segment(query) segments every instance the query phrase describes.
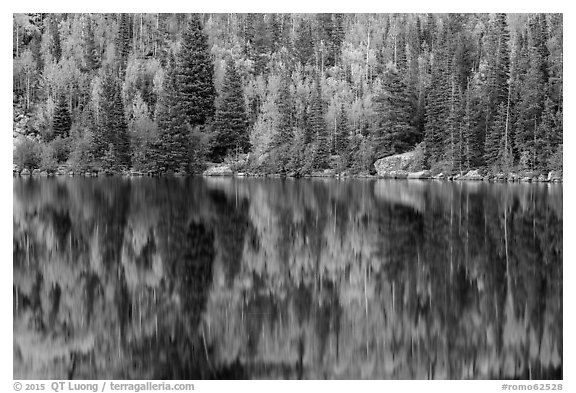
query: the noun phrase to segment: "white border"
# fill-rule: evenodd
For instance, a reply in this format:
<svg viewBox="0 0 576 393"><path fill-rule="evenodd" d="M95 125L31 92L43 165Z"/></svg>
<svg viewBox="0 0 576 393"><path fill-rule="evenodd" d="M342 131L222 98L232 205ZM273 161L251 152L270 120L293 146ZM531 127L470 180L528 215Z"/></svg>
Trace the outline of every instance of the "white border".
<svg viewBox="0 0 576 393"><path fill-rule="evenodd" d="M9 87L12 83L12 13L36 11L49 12L216 12L224 13L241 12L425 12L564 12L564 82L564 153L564 191L567 201L573 200L574 194L575 146L574 99L572 95L574 91L574 28L576 20L567 1L505 1L485 0L480 2L448 1L388 1L384 0L370 1L326 1L294 0L283 2L245 0L209 2L201 1L158 1L145 4L135 1L102 0L95 2L73 1L51 1L31 0L19 2L4 0L1 5L0 24L2 31L0 52L4 61L0 63L4 84L1 94L0 114L3 128L0 146L0 175L2 187L0 209L1 234L0 245L3 266L0 278L4 296L0 296L1 313L7 319L12 317L12 189L12 182L9 170L12 166L12 95ZM288 392L293 390L343 392L363 390L385 392L417 391L424 392L500 392L503 381L239 381L195 381L195 391L208 391L217 390L257 392ZM574 223L574 206L569 202L564 208L564 283L564 305L563 370L564 374L563 391L576 391L574 372L574 316L571 300L576 298L572 281L574 277L574 243L571 239L570 224ZM0 324L1 333L0 350L2 361L0 371L0 391L13 392L13 372L12 323ZM513 383L527 383L527 381L509 381Z"/></svg>

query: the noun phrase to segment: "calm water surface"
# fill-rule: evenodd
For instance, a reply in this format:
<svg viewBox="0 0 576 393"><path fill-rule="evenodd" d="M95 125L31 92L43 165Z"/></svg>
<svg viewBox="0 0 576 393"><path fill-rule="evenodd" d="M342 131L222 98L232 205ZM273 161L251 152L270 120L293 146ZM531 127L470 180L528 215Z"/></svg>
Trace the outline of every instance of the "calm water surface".
<svg viewBox="0 0 576 393"><path fill-rule="evenodd" d="M562 185L501 184L371 180L155 179L103 179L54 178L48 179L13 179L13 378L96 379L306 378L444 379L481 378L560 379L563 371L562 290Z"/></svg>

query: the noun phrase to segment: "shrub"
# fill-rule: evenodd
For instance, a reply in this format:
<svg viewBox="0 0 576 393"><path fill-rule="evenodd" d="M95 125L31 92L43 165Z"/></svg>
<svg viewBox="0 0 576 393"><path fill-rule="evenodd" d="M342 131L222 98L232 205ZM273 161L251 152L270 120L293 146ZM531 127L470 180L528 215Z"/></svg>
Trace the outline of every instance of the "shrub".
<svg viewBox="0 0 576 393"><path fill-rule="evenodd" d="M41 156L41 151L39 143L36 142L27 138L20 143L16 146L13 159L15 164L22 169L26 168L30 170L38 168L40 164Z"/></svg>
<svg viewBox="0 0 576 393"><path fill-rule="evenodd" d="M40 165L40 169L45 170L49 172L55 172L58 166L58 162L55 157L54 150L53 146L50 144L46 144L42 146L41 151Z"/></svg>
<svg viewBox="0 0 576 393"><path fill-rule="evenodd" d="M453 170L452 165L449 161L439 161L437 162L432 164L430 169L432 177L442 173L445 175L452 175Z"/></svg>
<svg viewBox="0 0 576 393"><path fill-rule="evenodd" d="M564 145L560 144L557 149L550 157L548 161L548 166L550 170L561 171L563 170L563 146Z"/></svg>
<svg viewBox="0 0 576 393"><path fill-rule="evenodd" d="M70 163L73 168L82 171L93 169L94 164L93 160L92 147L92 134L87 131L81 136L77 136L75 140L71 144L71 150L69 160Z"/></svg>
<svg viewBox="0 0 576 393"><path fill-rule="evenodd" d="M63 138L58 135L50 144L52 150L54 158L57 163L63 163L67 161L69 157L70 153L70 142L68 138Z"/></svg>

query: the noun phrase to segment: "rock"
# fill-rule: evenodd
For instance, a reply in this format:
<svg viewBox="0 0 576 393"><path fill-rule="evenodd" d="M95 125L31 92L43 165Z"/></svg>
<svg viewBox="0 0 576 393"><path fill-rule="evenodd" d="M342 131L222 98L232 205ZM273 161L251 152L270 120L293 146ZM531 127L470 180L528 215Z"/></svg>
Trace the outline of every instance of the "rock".
<svg viewBox="0 0 576 393"><path fill-rule="evenodd" d="M499 173L494 176L495 180L500 181L505 181L506 179L506 175L503 173Z"/></svg>
<svg viewBox="0 0 576 393"><path fill-rule="evenodd" d="M386 174L395 171L407 171L413 162L415 158L415 151L412 151L404 153L381 158L375 161L374 166L379 176L386 176Z"/></svg>
<svg viewBox="0 0 576 393"><path fill-rule="evenodd" d="M529 177L526 176L522 178L521 181L524 182L530 182L533 180L531 179L533 178Z"/></svg>
<svg viewBox="0 0 576 393"><path fill-rule="evenodd" d="M429 179L431 176L431 174L429 170L422 170L424 171L412 172L407 175L408 180L409 179Z"/></svg>
<svg viewBox="0 0 576 393"><path fill-rule="evenodd" d="M334 177L335 175L335 171L332 169L326 169L322 171L315 171L311 173L312 177Z"/></svg>
<svg viewBox="0 0 576 393"><path fill-rule="evenodd" d="M539 175L536 181L541 182L548 182L549 180L548 181L548 176L547 176L543 174Z"/></svg>
<svg viewBox="0 0 576 393"><path fill-rule="evenodd" d="M389 172L390 177L394 178L395 179L406 179L408 176L408 172L403 170L395 170Z"/></svg>
<svg viewBox="0 0 576 393"><path fill-rule="evenodd" d="M240 172L235 175L238 177L246 177L246 174L242 172Z"/></svg>
<svg viewBox="0 0 576 393"><path fill-rule="evenodd" d="M35 170L34 168L31 174L33 176L39 176L41 171L40 170L36 168Z"/></svg>
<svg viewBox="0 0 576 393"><path fill-rule="evenodd" d="M43 177L47 177L49 175L47 171L45 170L42 171L38 174Z"/></svg>
<svg viewBox="0 0 576 393"><path fill-rule="evenodd" d="M562 172L558 171L550 171L548 174L547 180L553 182L563 181L562 180Z"/></svg>
<svg viewBox="0 0 576 393"><path fill-rule="evenodd" d="M483 176L480 174L478 170L470 170L469 172L459 178L459 180L472 180L479 181L483 180Z"/></svg>
<svg viewBox="0 0 576 393"><path fill-rule="evenodd" d="M29 169L25 168L20 172L20 176L30 176L31 173L30 173Z"/></svg>
<svg viewBox="0 0 576 393"><path fill-rule="evenodd" d="M433 179L442 180L446 178L446 176L442 173L440 173L434 176L432 176Z"/></svg>
<svg viewBox="0 0 576 393"><path fill-rule="evenodd" d="M507 181L512 182L518 181L519 180L519 176L518 175L514 173L510 173L507 178Z"/></svg>
<svg viewBox="0 0 576 393"><path fill-rule="evenodd" d="M203 176L232 176L233 172L229 165L224 164L220 164L220 165L211 166L203 172Z"/></svg>

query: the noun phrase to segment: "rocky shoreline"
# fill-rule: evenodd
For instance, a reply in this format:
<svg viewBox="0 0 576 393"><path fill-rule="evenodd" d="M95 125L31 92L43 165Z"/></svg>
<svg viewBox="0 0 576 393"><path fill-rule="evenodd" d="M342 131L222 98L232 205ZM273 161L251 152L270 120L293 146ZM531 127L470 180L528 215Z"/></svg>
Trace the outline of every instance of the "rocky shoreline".
<svg viewBox="0 0 576 393"><path fill-rule="evenodd" d="M546 174L539 172L500 173L493 175L483 175L477 170L471 170L465 174L451 175L446 175L442 173L434 175L428 170L412 172L401 170L388 171L373 175L368 173L350 174L345 172L337 173L333 170L326 170L303 175L294 172L285 174L253 172L235 172L227 165L215 165L203 172L201 176L212 177L232 177L243 178L247 177L262 178L327 178L350 179L386 179L462 181L475 181L492 182L559 183L563 182L563 174L559 171L551 171ZM13 177L50 177L54 176L97 177L115 176L130 177L149 177L170 175L175 176L186 176L179 173L161 174L154 172L140 172L132 170L127 170L119 172L103 171L85 171L75 170L68 167L61 167L52 172L36 169L32 171L26 169L20 170L14 166Z"/></svg>

